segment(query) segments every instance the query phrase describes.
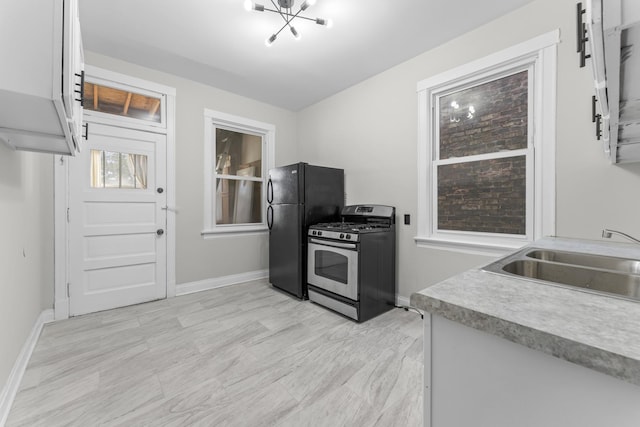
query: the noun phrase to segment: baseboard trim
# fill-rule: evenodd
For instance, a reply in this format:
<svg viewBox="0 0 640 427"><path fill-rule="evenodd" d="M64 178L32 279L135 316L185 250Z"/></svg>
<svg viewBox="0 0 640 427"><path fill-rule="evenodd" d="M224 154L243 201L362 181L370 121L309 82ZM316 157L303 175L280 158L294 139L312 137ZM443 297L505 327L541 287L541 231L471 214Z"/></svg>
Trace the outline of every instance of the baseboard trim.
<svg viewBox="0 0 640 427"><path fill-rule="evenodd" d="M54 304L54 312L55 320L63 320L69 318L69 298L65 296L61 298L56 298Z"/></svg>
<svg viewBox="0 0 640 427"><path fill-rule="evenodd" d="M202 280L198 281L184 283L176 285L176 296L184 295L228 286L243 283L249 281L267 278L268 276L268 270L260 270L249 272Z"/></svg>
<svg viewBox="0 0 640 427"><path fill-rule="evenodd" d="M404 307L409 307L410 305L410 300L409 298L398 295L396 297L396 305Z"/></svg>
<svg viewBox="0 0 640 427"><path fill-rule="evenodd" d="M0 427L4 426L8 417L11 408L16 395L19 389L23 376L36 344L38 340L44 324L54 321L54 309L43 310L36 320L31 331L18 356L0 395Z"/></svg>

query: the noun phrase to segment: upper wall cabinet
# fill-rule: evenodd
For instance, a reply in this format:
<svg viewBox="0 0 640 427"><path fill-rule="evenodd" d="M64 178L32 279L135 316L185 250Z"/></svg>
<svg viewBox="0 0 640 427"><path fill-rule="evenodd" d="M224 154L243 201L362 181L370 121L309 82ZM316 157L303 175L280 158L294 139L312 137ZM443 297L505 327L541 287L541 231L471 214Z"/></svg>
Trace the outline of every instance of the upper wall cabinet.
<svg viewBox="0 0 640 427"><path fill-rule="evenodd" d="M593 121L596 122L598 138L604 141L606 151L613 163L640 162L640 0L587 0L584 12L585 26L581 28L581 5L578 6L579 25L578 34L583 36L579 38L578 49L582 45L582 59L584 63L585 49L589 49L596 93L593 105Z"/></svg>
<svg viewBox="0 0 640 427"><path fill-rule="evenodd" d="M0 81L0 140L12 147L23 150L73 155L78 151L82 134L83 58L78 9L78 0L1 0L0 5Z"/></svg>

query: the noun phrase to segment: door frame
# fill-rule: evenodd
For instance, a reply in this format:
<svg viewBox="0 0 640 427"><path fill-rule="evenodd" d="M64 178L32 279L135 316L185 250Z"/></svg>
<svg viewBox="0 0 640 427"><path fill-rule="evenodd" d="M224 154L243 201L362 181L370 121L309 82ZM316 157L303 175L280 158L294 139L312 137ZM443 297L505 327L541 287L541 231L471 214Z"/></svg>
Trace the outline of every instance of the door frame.
<svg viewBox="0 0 640 427"><path fill-rule="evenodd" d="M84 112L84 123L96 123L162 134L166 135L166 194L167 200L166 231L166 262L167 298L176 297L176 273L175 268L176 250L176 208L175 125L175 103L176 89L171 87L92 66L85 66L85 74L88 81L94 79L104 83L112 83L118 87L125 87L158 93L164 96L166 108L165 127L154 124L131 123L127 120L118 121L118 116L105 117L101 114L93 114L89 111ZM69 161L68 157L55 155L54 161L54 320L69 319L69 298L68 294L69 272L69 229L68 225L69 209L69 187L68 183ZM80 141L80 150L84 144Z"/></svg>

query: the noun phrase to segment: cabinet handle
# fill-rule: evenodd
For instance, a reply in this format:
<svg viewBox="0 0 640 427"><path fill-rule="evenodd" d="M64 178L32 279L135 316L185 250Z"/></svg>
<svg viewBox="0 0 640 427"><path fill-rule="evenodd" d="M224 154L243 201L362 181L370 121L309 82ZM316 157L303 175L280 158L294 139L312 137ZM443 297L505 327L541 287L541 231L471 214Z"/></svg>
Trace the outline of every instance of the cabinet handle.
<svg viewBox="0 0 640 427"><path fill-rule="evenodd" d="M592 123L596 123L596 132L595 132L597 140L600 140L602 136L602 116L601 114L597 114L596 104L598 101L596 95L592 96L591 104L592 108Z"/></svg>
<svg viewBox="0 0 640 427"><path fill-rule="evenodd" d="M588 41L586 25L583 21L583 16L587 10L582 8L582 4L581 2L577 4L576 30L577 40L577 51L580 55L580 67L582 68L585 66L586 60L592 56L586 54L586 42Z"/></svg>
<svg viewBox="0 0 640 427"><path fill-rule="evenodd" d="M582 8L582 4L580 1L578 4L577 2L576 28L577 34L576 32L577 38L577 48L576 52L579 53L582 49L583 44L582 41L583 34L581 33L582 25L582 16L586 11L586 10Z"/></svg>
<svg viewBox="0 0 640 427"><path fill-rule="evenodd" d="M85 133L82 135L83 139L88 140L89 130L89 123L85 123L85 124L81 126L85 129Z"/></svg>
<svg viewBox="0 0 640 427"><path fill-rule="evenodd" d="M85 74L84 70L79 74L75 74L76 77L80 77L80 83L75 83L76 86L79 86L79 91L78 89L74 90L74 92L80 95L80 99L74 99L79 102L80 102L81 106L84 107L84 103L85 95L84 88Z"/></svg>

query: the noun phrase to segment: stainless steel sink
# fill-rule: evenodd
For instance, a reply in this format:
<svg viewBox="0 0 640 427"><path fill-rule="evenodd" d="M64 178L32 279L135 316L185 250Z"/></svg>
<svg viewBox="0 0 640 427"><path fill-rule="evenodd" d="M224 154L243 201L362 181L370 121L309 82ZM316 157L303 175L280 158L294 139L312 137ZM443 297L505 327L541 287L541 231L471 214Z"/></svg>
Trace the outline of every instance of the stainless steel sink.
<svg viewBox="0 0 640 427"><path fill-rule="evenodd" d="M580 253L546 250L534 250L526 253L526 256L544 261L549 261L566 264L584 266L592 268L597 268L625 272L635 274L640 274L640 261L636 260L606 256L595 255Z"/></svg>
<svg viewBox="0 0 640 427"><path fill-rule="evenodd" d="M559 251L535 248L526 248L520 251L486 266L484 270L508 276L524 278L582 291L640 301L640 260L620 258L580 253Z"/></svg>

